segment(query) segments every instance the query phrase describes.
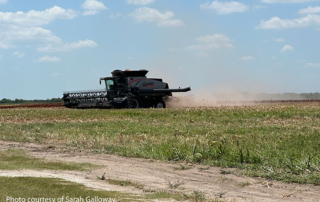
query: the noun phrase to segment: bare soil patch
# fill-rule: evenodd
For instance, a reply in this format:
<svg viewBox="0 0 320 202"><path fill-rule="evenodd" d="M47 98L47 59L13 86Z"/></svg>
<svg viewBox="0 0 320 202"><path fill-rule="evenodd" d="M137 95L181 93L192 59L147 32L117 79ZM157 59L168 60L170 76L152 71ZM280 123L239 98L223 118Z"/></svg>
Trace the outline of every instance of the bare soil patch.
<svg viewBox="0 0 320 202"><path fill-rule="evenodd" d="M144 159L129 158L103 154L92 154L92 152L50 145L41 145L29 143L23 143L0 141L0 150L15 149L20 149L28 151L30 155L36 158L44 158L51 161L56 160L70 162L86 162L101 165L102 167L96 170L90 172L68 171L55 171L45 170L41 171L25 170L10 171L4 170L0 170L0 176L19 176L48 177L61 178L66 180L83 184L91 188L98 189L119 191L139 194L145 191L159 191L176 192L184 194L189 194L195 191L204 192L207 198L218 198L224 201L317 201L320 197L320 187L312 185L290 184L258 178L253 178L237 175L236 170L211 167L200 165L188 165ZM105 179L125 180L144 185L143 189L130 186L122 186L110 184L105 180L99 180L97 176L101 177L105 172ZM180 169L178 168L188 167L188 169ZM180 184L175 187L176 184Z"/></svg>

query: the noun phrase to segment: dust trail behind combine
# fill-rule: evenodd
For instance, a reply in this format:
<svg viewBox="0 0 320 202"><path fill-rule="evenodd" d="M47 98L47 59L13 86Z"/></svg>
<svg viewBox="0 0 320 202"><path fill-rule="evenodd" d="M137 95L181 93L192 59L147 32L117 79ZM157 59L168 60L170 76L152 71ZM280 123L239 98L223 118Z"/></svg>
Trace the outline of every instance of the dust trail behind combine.
<svg viewBox="0 0 320 202"><path fill-rule="evenodd" d="M221 96L206 94L199 94L201 95L178 96L169 97L166 101L167 107L169 108L192 107L210 107L227 106L231 106L254 105L261 104L284 103L290 103L311 102L320 102L320 99L296 99L288 97L287 99L262 99L264 97L251 95L252 96L245 96L240 94L226 95Z"/></svg>

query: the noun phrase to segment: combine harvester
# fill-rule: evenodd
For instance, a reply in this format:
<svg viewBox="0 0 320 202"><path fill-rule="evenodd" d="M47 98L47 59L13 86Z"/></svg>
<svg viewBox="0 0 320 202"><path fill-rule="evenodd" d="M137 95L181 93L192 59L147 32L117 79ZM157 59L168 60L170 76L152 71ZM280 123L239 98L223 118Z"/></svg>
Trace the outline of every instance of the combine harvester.
<svg viewBox="0 0 320 202"><path fill-rule="evenodd" d="M158 108L165 108L166 105L163 99L169 96L172 96L172 92L186 92L191 90L190 87L180 89L169 89L169 85L161 80L163 79L147 78L146 75L149 71L145 70L132 71L130 70L123 71L119 70L114 70L112 73L112 77L108 77L100 78L100 86L102 80L106 86L105 90L94 91L64 92L63 97L65 107L70 108L151 108L149 107Z"/></svg>

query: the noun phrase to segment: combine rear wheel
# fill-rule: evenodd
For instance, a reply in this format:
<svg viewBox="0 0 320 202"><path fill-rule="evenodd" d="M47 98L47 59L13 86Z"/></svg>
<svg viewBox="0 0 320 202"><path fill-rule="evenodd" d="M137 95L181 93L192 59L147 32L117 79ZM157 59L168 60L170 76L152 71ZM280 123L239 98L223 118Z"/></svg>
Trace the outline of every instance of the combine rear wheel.
<svg viewBox="0 0 320 202"><path fill-rule="evenodd" d="M166 108L165 102L162 100L156 100L154 103L154 108Z"/></svg>

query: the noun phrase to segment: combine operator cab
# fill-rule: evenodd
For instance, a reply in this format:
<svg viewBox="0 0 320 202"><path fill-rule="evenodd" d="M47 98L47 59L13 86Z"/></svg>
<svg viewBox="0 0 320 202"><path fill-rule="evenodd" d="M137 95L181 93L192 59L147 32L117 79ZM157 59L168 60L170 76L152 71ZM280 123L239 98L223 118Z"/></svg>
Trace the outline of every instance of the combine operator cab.
<svg viewBox="0 0 320 202"><path fill-rule="evenodd" d="M112 77L108 77L100 78L100 84L105 83L105 90L101 91L75 92L64 92L63 99L65 103L64 106L72 108L143 108L151 107L158 108L165 108L166 106L163 98L172 95L172 92L185 92L190 91L190 87L182 89L169 89L168 84L157 78L147 78L146 75L149 71L145 70L132 71L128 70L124 71L118 70L114 70L112 73Z"/></svg>
<svg viewBox="0 0 320 202"><path fill-rule="evenodd" d="M119 83L118 78L114 78L111 77L103 79L105 84L106 91L111 94L116 92L117 94L117 91L119 95L119 92L123 92L124 90L124 84ZM101 83L101 80L100 81Z"/></svg>

